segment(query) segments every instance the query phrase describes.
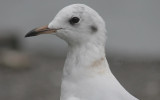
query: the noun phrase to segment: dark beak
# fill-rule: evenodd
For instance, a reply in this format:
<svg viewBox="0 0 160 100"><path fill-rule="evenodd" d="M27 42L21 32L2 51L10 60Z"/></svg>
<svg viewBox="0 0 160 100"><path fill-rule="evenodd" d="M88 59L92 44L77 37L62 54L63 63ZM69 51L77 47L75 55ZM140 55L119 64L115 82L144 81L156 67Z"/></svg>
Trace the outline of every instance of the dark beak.
<svg viewBox="0 0 160 100"><path fill-rule="evenodd" d="M27 33L25 36L26 37L36 36L42 34L47 34L56 32L58 29L50 29L49 30L48 25L44 26L41 27L37 28L36 28Z"/></svg>

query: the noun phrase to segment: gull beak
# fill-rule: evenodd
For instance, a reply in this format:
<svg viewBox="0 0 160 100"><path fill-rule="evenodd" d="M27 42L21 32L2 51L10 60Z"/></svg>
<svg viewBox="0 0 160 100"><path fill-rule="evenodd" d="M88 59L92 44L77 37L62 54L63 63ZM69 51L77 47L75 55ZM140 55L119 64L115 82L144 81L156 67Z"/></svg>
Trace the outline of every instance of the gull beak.
<svg viewBox="0 0 160 100"><path fill-rule="evenodd" d="M36 36L42 34L47 34L54 33L59 29L52 29L48 28L48 25L44 26L41 27L37 28L36 28L27 33L25 36L26 37Z"/></svg>

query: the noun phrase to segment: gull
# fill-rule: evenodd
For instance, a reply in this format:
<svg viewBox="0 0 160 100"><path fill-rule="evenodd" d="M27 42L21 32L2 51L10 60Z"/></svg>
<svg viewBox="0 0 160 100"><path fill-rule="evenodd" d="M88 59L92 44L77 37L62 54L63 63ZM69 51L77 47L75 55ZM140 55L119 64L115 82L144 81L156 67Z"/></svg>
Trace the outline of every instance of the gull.
<svg viewBox="0 0 160 100"><path fill-rule="evenodd" d="M68 51L63 70L63 73L61 87L61 93L60 100L138 100L138 99L125 90L112 73L110 69L106 58L105 53L106 31L107 33L105 23L103 19L96 11L84 4L72 4L62 9L48 25L33 29L24 36L27 37L36 36L42 34L53 34L57 36L67 42L68 46Z"/></svg>

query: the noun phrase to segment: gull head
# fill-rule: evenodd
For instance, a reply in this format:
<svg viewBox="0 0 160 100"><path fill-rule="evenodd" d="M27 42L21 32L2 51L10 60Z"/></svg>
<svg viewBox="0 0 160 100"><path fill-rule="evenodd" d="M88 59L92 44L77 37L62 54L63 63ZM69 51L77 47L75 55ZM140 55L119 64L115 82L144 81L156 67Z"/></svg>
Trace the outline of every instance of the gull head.
<svg viewBox="0 0 160 100"><path fill-rule="evenodd" d="M56 35L67 42L69 45L73 45L84 44L87 42L98 43L98 44L100 43L104 44L106 39L106 32L105 23L101 16L94 10L91 8L83 4L73 4L66 7L59 11L59 12L51 22L47 25L42 27L36 28L31 31L27 33L25 37L38 36L36 35L45 34L52 34Z"/></svg>

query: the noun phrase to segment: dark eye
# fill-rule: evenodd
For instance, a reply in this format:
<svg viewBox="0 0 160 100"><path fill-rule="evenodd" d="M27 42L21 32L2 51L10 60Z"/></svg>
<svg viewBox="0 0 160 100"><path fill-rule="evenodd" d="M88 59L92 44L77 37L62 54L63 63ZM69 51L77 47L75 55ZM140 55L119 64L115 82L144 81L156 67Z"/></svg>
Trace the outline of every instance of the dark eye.
<svg viewBox="0 0 160 100"><path fill-rule="evenodd" d="M71 25L78 23L80 20L78 17L72 17L69 21Z"/></svg>

